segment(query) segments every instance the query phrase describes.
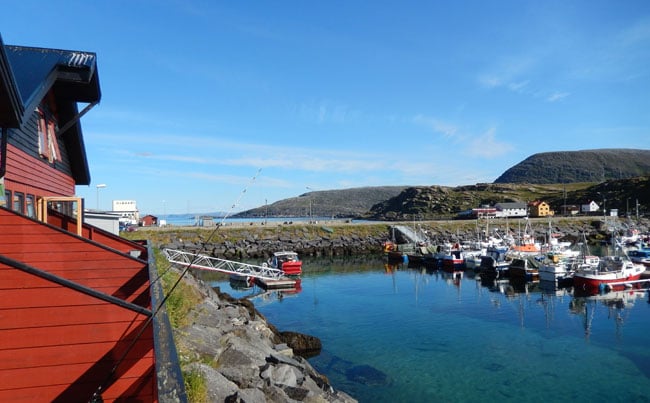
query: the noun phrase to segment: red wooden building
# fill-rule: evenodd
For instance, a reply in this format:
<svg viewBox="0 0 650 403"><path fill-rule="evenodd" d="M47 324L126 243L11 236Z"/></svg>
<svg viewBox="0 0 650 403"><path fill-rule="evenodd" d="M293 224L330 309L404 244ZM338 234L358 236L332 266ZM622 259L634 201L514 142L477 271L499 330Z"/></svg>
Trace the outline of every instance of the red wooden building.
<svg viewBox="0 0 650 403"><path fill-rule="evenodd" d="M133 242L83 223L83 200L75 196L75 186L91 184L80 122L81 117L101 98L95 53L3 45L0 37L0 340L0 401L182 401L186 400L168 320L164 308L162 291L158 282L150 245L145 241ZM88 105L79 112L78 103Z"/></svg>

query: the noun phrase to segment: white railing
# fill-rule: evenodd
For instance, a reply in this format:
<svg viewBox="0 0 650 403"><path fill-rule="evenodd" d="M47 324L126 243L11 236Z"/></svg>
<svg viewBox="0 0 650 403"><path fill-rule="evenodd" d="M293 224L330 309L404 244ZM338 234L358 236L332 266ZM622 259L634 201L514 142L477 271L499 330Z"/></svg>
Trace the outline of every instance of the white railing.
<svg viewBox="0 0 650 403"><path fill-rule="evenodd" d="M189 266L198 269L217 271L230 274L253 277L262 279L275 280L283 277L282 270L277 269L266 266L260 266L233 261L183 251L170 249L164 249L163 252L170 263L177 264L185 267Z"/></svg>

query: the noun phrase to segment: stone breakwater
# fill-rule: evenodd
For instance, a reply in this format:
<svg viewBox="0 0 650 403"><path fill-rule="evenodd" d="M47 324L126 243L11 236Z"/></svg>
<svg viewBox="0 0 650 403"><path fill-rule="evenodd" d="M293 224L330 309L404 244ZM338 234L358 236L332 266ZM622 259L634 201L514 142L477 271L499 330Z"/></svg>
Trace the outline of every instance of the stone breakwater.
<svg viewBox="0 0 650 403"><path fill-rule="evenodd" d="M231 260L266 259L275 251L290 250L297 252L301 257L309 256L314 257L333 257L380 253L381 249L381 243L388 238L388 230L385 235L339 235L327 233L319 236L307 236L279 233L275 238L258 238L252 231L241 239L211 242L189 241L182 237L177 237L162 245L162 248L174 249L203 254Z"/></svg>
<svg viewBox="0 0 650 403"><path fill-rule="evenodd" d="M196 240L195 232L187 230L170 232L162 244L162 248L178 249L233 260L264 260L274 252L282 250L293 250L303 257L331 257L350 256L381 253L381 243L391 238L390 223L380 224L356 224L326 227L310 225L296 226L278 226L272 229L259 227L253 228L220 228L218 231L222 238L211 241ZM562 235L562 241L580 242L585 236L591 244L610 239L612 227L620 228L632 225L642 233L650 232L650 222L647 218L630 224L620 219L612 219L605 224L601 218L588 218L554 219L551 225L551 231ZM486 228L485 222L473 224L466 221L449 221L445 222L430 221L415 224L419 228L425 231L433 245L451 241L463 242L476 240L477 232L485 232ZM523 229L523 219L509 221L495 220L490 222L488 231L498 230L501 235L507 232L518 235ZM548 219L530 219L530 225L534 237L539 240L545 239L549 232ZM414 226L412 222L401 225Z"/></svg>
<svg viewBox="0 0 650 403"><path fill-rule="evenodd" d="M345 393L334 389L325 376L318 373L302 355L312 355L320 351L320 342L317 338L293 332L280 332L258 312L250 301L236 299L212 289L200 281L192 277L185 279L200 291L204 297L202 303L191 311L187 326L175 330L175 339L183 361L191 363L184 369L200 373L206 381L208 401L215 402L325 402L353 403L357 401Z"/></svg>

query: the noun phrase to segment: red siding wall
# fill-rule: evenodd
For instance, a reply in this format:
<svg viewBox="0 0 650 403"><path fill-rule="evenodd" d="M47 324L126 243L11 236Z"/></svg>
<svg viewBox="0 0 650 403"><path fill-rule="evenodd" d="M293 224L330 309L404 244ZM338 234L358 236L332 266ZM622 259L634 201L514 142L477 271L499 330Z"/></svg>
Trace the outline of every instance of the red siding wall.
<svg viewBox="0 0 650 403"><path fill-rule="evenodd" d="M26 153L15 147L10 144L7 147L7 167L5 179L5 187L13 191L33 194L37 196L74 196L75 192L75 183L72 177L57 170L41 160L33 158Z"/></svg>
<svg viewBox="0 0 650 403"><path fill-rule="evenodd" d="M156 401L156 394L152 328L147 316L4 264L0 264L0 374L0 401L87 401L99 385L108 380L109 387L102 392L103 401L125 400ZM0 209L0 254L33 267L124 300L150 309L149 281L147 263L20 216L4 209ZM117 368L115 375L110 379L111 371L137 337L137 342Z"/></svg>
<svg viewBox="0 0 650 403"><path fill-rule="evenodd" d="M140 252L140 260L147 260L146 251L147 250L144 246L121 237L117 236L112 233L90 225L82 224L82 237L92 240L106 246L117 250L123 253L129 253L136 250ZM77 229L76 219L71 218L62 214L55 212L51 212L48 216L48 223L55 226L66 230L70 232L76 233Z"/></svg>

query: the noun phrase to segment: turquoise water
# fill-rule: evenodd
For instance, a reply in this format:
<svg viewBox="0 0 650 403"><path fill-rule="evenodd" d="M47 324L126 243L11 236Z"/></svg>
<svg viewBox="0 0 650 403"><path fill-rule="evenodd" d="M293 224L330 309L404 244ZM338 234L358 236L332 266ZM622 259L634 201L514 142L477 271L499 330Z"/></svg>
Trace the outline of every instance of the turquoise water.
<svg viewBox="0 0 650 403"><path fill-rule="evenodd" d="M388 266L380 259L365 258L353 260L315 260L303 262L302 291L292 294L273 292L252 297L256 306L278 329L298 331L319 337L323 344L322 354L309 360L313 366L328 377L334 386L363 402L569 401L576 402L611 401L650 402L650 306L647 292L612 293L594 297L573 297L571 290L558 290L542 285L512 285L507 282L484 284L470 272L462 273L462 278L455 278L444 272ZM261 289L235 290L227 281L218 280L213 283L236 297L261 293Z"/></svg>

